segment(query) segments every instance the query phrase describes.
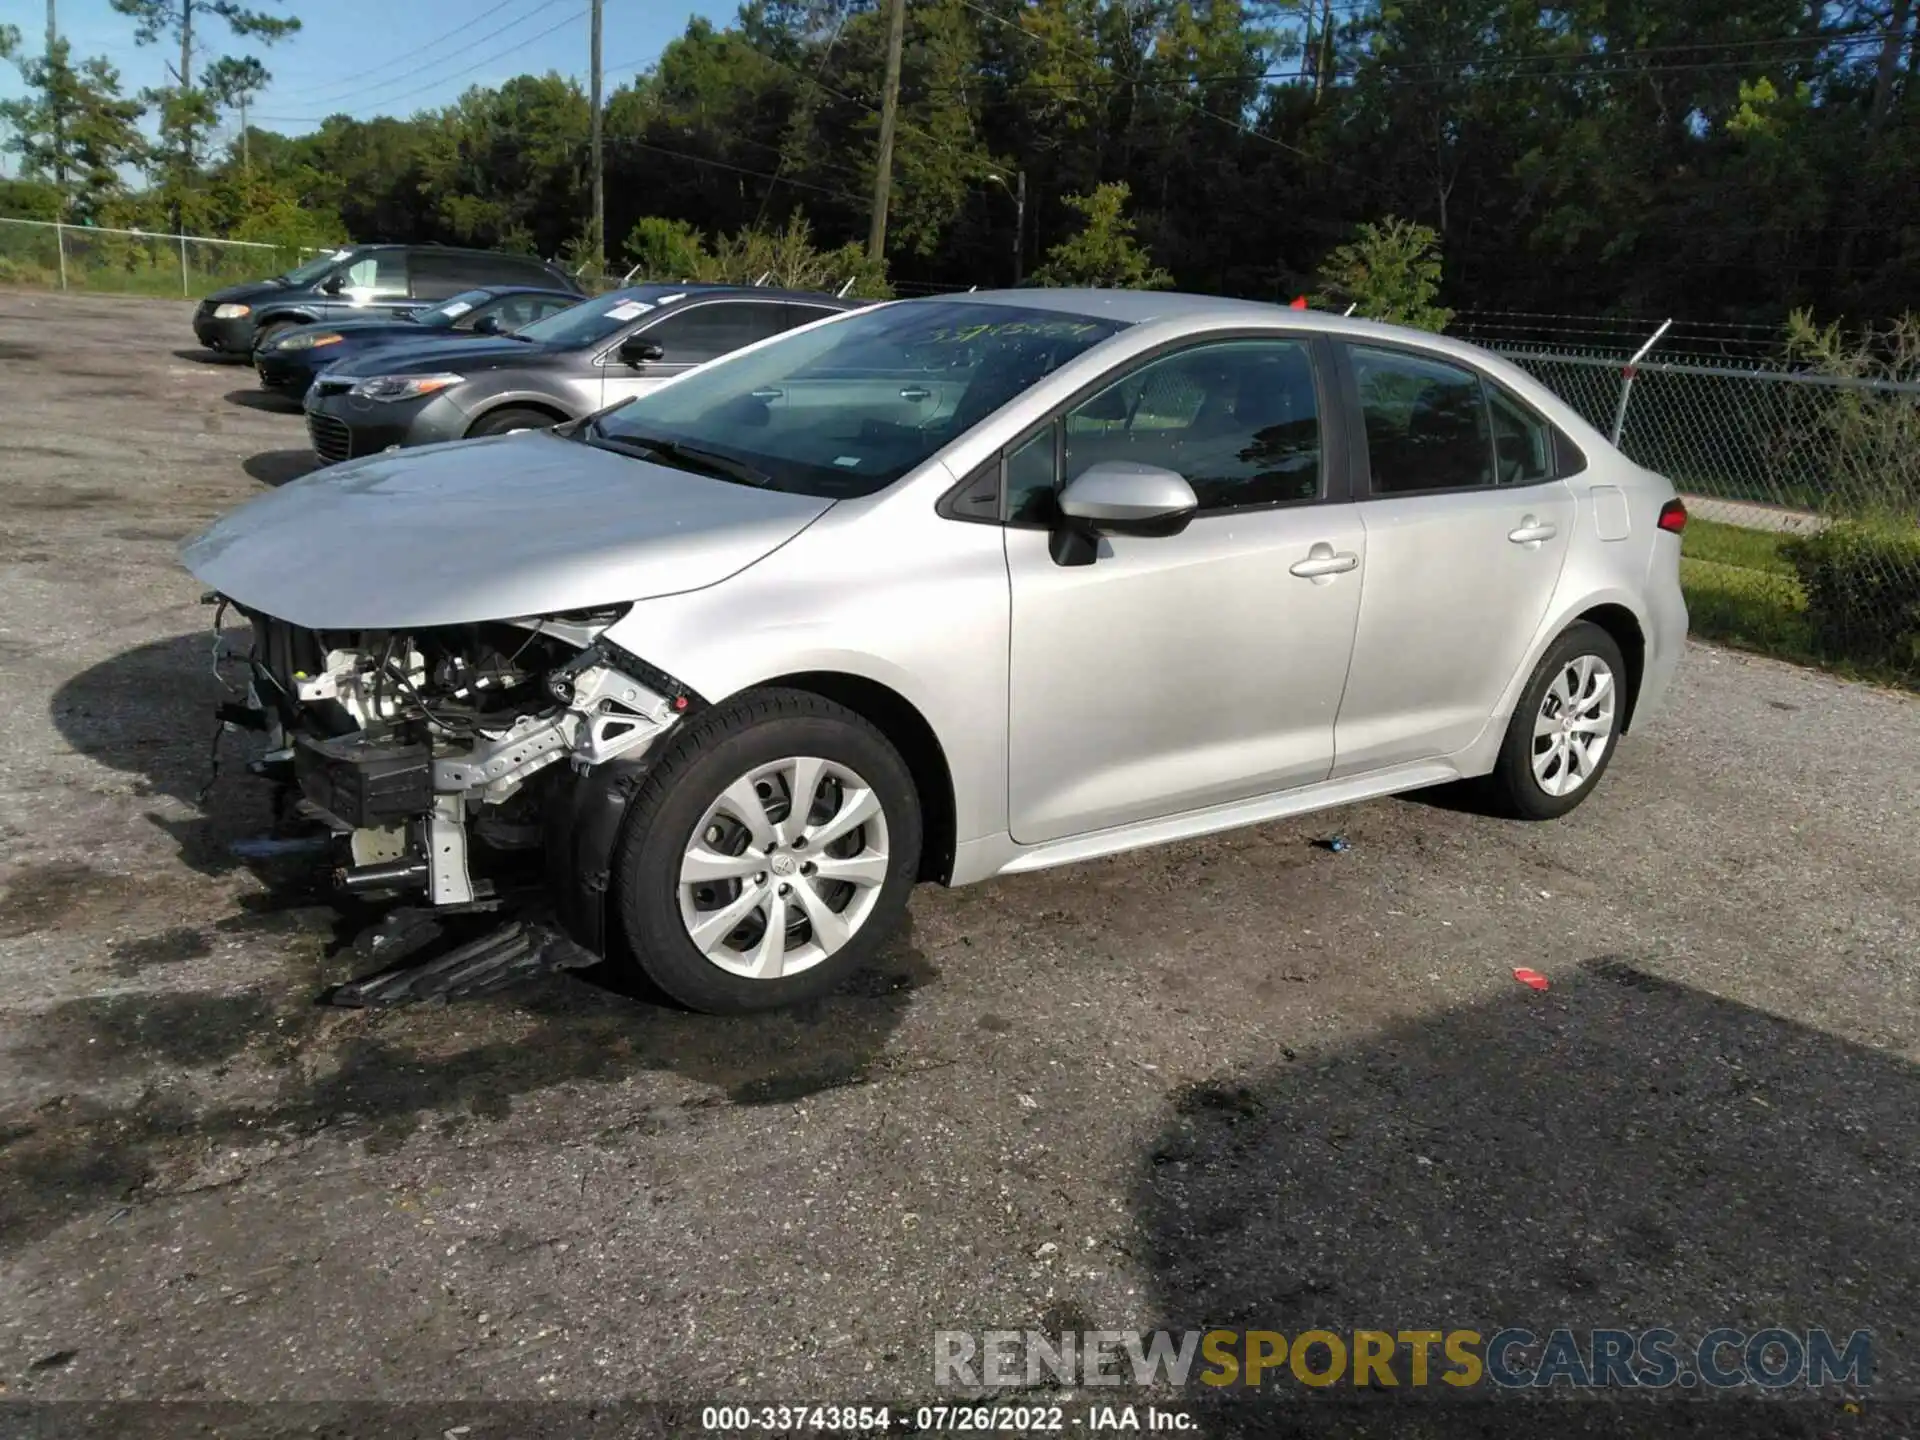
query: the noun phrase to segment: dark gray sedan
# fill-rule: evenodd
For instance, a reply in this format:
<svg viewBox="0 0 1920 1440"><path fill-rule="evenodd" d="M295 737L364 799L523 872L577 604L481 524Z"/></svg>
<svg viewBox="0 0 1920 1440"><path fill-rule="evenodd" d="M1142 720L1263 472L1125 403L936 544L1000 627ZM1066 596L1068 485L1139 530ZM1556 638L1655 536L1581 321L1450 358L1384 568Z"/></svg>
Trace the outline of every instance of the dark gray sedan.
<svg viewBox="0 0 1920 1440"><path fill-rule="evenodd" d="M865 303L817 293L734 286L643 285L601 296L526 326L509 337L409 344L404 350L371 352L320 374L305 397L305 412L315 454L326 464L400 447L551 426L632 398L697 365L779 333Z"/></svg>

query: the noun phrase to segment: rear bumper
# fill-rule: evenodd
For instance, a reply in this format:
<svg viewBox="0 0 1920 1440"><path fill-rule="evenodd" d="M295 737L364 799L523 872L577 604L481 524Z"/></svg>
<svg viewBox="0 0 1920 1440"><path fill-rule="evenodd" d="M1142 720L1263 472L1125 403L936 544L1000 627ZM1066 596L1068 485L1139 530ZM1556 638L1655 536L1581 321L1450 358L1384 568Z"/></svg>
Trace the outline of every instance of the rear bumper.
<svg viewBox="0 0 1920 1440"><path fill-rule="evenodd" d="M1655 537L1646 586L1648 628L1644 671L1631 718L1636 729L1647 719L1661 711L1686 644L1689 617L1678 577L1678 538L1661 535Z"/></svg>

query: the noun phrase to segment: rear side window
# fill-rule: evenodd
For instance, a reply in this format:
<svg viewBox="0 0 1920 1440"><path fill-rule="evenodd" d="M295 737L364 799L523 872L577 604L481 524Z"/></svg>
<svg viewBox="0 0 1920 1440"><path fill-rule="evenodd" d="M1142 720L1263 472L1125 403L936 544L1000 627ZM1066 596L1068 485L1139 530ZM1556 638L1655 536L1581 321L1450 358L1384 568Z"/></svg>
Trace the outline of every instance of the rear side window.
<svg viewBox="0 0 1920 1440"><path fill-rule="evenodd" d="M1495 483L1488 405L1480 378L1474 372L1433 359L1396 351L1351 346L1349 352L1358 389L1368 448L1371 494L1378 496L1486 487Z"/></svg>
<svg viewBox="0 0 1920 1440"><path fill-rule="evenodd" d="M555 278L543 263L530 257L490 254L462 256L464 266L473 279L472 283L487 285L552 285Z"/></svg>
<svg viewBox="0 0 1920 1440"><path fill-rule="evenodd" d="M416 298L435 300L446 299L472 288L474 283L459 264L457 256L431 251L419 251L412 256L410 265L413 293Z"/></svg>
<svg viewBox="0 0 1920 1440"><path fill-rule="evenodd" d="M673 313L646 331L647 338L663 347L665 364L700 364L788 329L786 306L768 302L711 302Z"/></svg>
<svg viewBox="0 0 1920 1440"><path fill-rule="evenodd" d="M1555 435L1553 429L1497 386L1490 384L1487 388L1494 443L1497 483L1504 486L1541 483L1556 477Z"/></svg>

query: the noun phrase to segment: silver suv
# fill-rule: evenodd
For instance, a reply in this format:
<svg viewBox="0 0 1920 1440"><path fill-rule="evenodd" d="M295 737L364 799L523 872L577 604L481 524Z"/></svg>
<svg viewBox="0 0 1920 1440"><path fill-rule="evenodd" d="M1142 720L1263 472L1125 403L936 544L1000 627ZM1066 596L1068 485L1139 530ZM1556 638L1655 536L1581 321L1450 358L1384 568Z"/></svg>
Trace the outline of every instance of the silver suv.
<svg viewBox="0 0 1920 1440"><path fill-rule="evenodd" d="M1625 730L1649 715L1668 687L1687 629L1676 570L1685 512L1667 481L1636 466L1523 372L1470 346L1421 333L1244 302L1131 292L1025 291L894 303L821 320L690 372L614 410L551 431L475 440L352 462L261 496L184 546L187 567L253 619L252 681L271 772L292 780L339 835L348 886L469 906L513 853L541 850L558 921L588 950L629 959L684 1005L720 1012L780 1005L830 989L898 922L916 880L960 885L1471 777L1500 809L1532 820L1564 815L1594 790Z"/></svg>

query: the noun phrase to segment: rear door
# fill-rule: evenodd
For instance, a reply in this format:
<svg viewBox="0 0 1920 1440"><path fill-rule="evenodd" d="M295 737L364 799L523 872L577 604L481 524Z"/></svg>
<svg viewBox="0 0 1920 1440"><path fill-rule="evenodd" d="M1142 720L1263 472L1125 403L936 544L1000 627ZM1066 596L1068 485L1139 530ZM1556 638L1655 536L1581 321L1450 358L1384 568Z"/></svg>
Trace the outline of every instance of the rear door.
<svg viewBox="0 0 1920 1440"><path fill-rule="evenodd" d="M675 375L789 328L786 306L776 300L728 299L695 300L671 309L663 316L642 318L601 352L600 370L602 378L601 403L603 407L642 395ZM634 335L660 347L661 358L641 363L622 360L619 348Z"/></svg>
<svg viewBox="0 0 1920 1440"><path fill-rule="evenodd" d="M1359 425L1353 427L1367 559L1351 668L1336 726L1334 777L1453 754L1480 734L1525 655L1551 601L1574 534L1575 497L1556 471L1551 427L1510 394L1458 360L1409 347L1346 345L1342 355L1343 387Z"/></svg>

